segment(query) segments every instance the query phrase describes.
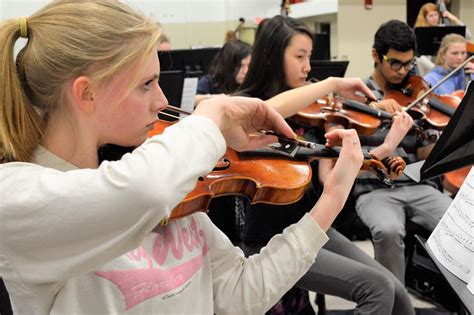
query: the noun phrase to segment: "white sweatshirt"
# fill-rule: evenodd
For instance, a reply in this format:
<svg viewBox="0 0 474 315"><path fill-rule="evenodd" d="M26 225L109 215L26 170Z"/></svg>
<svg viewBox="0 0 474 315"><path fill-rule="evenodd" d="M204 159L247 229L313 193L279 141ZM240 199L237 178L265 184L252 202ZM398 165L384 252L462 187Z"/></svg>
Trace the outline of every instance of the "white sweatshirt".
<svg viewBox="0 0 474 315"><path fill-rule="evenodd" d="M98 169L79 169L42 148L37 149L35 163L9 163L0 165L0 276L4 279L12 301L15 314L241 314L263 314L307 271L327 237L309 215L273 238L260 254L246 259L240 249L233 246L224 234L216 228L204 213L199 213L174 221L163 227L158 225L194 186L197 178L210 172L226 148L224 139L215 124L205 117L192 116L168 128L163 134L150 139L131 154L127 154L119 161L102 163Z"/></svg>

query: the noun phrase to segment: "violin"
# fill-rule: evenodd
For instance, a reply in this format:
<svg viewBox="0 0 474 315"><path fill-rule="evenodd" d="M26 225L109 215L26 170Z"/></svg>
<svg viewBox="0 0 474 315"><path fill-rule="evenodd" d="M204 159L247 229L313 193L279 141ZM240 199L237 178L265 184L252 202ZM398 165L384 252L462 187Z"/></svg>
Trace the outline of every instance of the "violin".
<svg viewBox="0 0 474 315"><path fill-rule="evenodd" d="M468 54L473 55L474 53L474 43L472 42L466 42L466 47Z"/></svg>
<svg viewBox="0 0 474 315"><path fill-rule="evenodd" d="M418 76L410 76L402 86L398 86L393 87L386 92L385 98L395 99L401 106L406 106L404 110L408 112L415 119L422 119L436 129L440 130L444 129L449 121L460 102L458 97L447 95L440 96L431 92L443 83L468 63L474 60L474 56L470 56L461 64L454 69L442 79L430 88L422 78Z"/></svg>
<svg viewBox="0 0 474 315"><path fill-rule="evenodd" d="M472 166L473 165L469 165L462 168L444 174L443 177L442 181L443 187L449 191L452 195L455 195L458 191L465 180Z"/></svg>
<svg viewBox="0 0 474 315"><path fill-rule="evenodd" d="M207 211L211 198L227 195L246 195L252 203L287 204L294 203L302 197L307 186L311 180L312 173L310 164L310 160L320 158L337 158L339 154L339 148L328 148L324 146L308 142L279 137L279 147L270 150L278 154L264 153L253 151L240 153L228 148L224 156L220 159L211 173L198 179L195 188L186 196L184 200L173 209L169 218L171 220L180 218L198 211ZM405 166L403 159L399 157L394 157L387 159L383 163L373 158L369 153L365 151L364 156L366 160L361 168L372 171L388 185L391 184L391 176L395 177L401 174ZM154 129L147 134L151 136L162 133L164 129L172 124L167 121L159 120L154 125ZM296 153L300 149L306 153L302 158L297 158L286 150ZM274 134L267 131L266 134Z"/></svg>
<svg viewBox="0 0 474 315"><path fill-rule="evenodd" d="M452 93L450 94L453 96L458 98L459 100L459 102L463 99L465 92L464 90L457 90Z"/></svg>
<svg viewBox="0 0 474 315"><path fill-rule="evenodd" d="M290 120L304 125L311 126L322 127L326 124L338 124L343 126L347 129L355 129L361 135L371 135L381 126L381 118L391 119L391 114L378 111L370 111L371 108L364 104L337 96L328 97L320 99L293 115Z"/></svg>
<svg viewBox="0 0 474 315"><path fill-rule="evenodd" d="M344 126L344 128L352 128L356 130L359 135L371 135L379 128L383 120L392 120L393 115L389 112L371 107L364 103L336 96L334 101L330 103L327 98L317 100L318 104L313 104L302 110L289 119L304 125L321 127L327 124L336 124ZM425 131L414 121L412 128L421 139L433 142L437 139L436 135L431 132Z"/></svg>
<svg viewBox="0 0 474 315"><path fill-rule="evenodd" d="M393 99L399 103L411 115L414 120L421 120L426 122L435 129L441 130L445 128L460 102L460 99L451 95L438 95L432 92L425 80L419 76L413 75L408 78L403 86L392 86L385 94L385 99ZM431 91L428 93L425 91Z"/></svg>
<svg viewBox="0 0 474 315"><path fill-rule="evenodd" d="M241 156L233 149L227 148L226 153L219 160L211 173L198 179L195 188L185 198L181 203L172 210L170 219L177 219L198 211L207 211L210 202L213 197L229 195L244 195L250 198L252 203L289 204L298 201L303 195L306 187L311 180L312 171L309 163L305 161L299 161L283 156L262 156L258 157L252 156ZM149 137L162 133L164 129L172 124L167 121L159 120L154 125L154 129L148 132Z"/></svg>

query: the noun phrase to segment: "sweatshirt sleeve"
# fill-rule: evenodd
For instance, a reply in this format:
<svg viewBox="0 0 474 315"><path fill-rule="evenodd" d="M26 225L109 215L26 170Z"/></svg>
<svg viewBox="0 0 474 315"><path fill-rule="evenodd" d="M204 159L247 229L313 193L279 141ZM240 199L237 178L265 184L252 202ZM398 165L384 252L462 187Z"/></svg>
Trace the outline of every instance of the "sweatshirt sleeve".
<svg viewBox="0 0 474 315"><path fill-rule="evenodd" d="M22 276L23 281L39 283L60 281L93 270L104 263L122 255L139 245L144 237L164 218L168 217L172 209L194 188L197 178L210 172L226 149L225 141L216 125L207 118L195 115L167 128L163 134L151 138L131 153L126 155L119 161L102 163L98 169L81 169L64 172L28 163L9 163L0 166L0 261L7 261L13 271Z"/></svg>
<svg viewBox="0 0 474 315"><path fill-rule="evenodd" d="M327 242L328 238L324 232L307 213L299 222L288 227L280 234L273 237L260 253L246 258L243 253L238 247L234 247L221 231L214 227L217 231L213 237L214 241L210 250L212 269L215 310L217 314L263 314L281 298L309 269L314 262L318 251Z"/></svg>

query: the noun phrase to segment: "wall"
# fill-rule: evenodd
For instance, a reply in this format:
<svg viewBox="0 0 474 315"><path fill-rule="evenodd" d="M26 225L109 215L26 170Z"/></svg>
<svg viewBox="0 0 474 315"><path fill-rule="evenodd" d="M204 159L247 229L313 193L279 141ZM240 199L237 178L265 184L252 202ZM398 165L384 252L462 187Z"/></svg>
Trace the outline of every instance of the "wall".
<svg viewBox="0 0 474 315"><path fill-rule="evenodd" d="M122 0L130 5L137 8L162 24L165 32L171 40L173 49L187 48L204 45L214 46L223 44L225 33L230 30L235 30L240 17L246 18L246 26L256 27L255 18L270 17L280 12L281 0L155 0ZM28 16L49 2L46 0L0 0L0 19L24 16ZM337 10L337 0L310 0L310 2L293 5L290 15L294 17L301 17L309 14L314 15L329 15ZM337 45L336 41L332 42ZM335 25L332 29L336 29Z"/></svg>
<svg viewBox="0 0 474 315"><path fill-rule="evenodd" d="M209 46L222 45L224 40L225 33L230 30L234 30L238 23L239 17L245 17L247 21L246 25L255 26L255 18L265 16L269 10L275 7L279 7L280 1L275 0L155 0L123 0L128 4L140 10L162 24L165 31L170 38L174 49L186 48L203 45ZM49 2L48 0L0 0L0 20L22 16L28 16Z"/></svg>
<svg viewBox="0 0 474 315"><path fill-rule="evenodd" d="M457 11L460 18L466 25L471 31L471 33L474 32L474 1L472 0L460 0L460 6L459 11ZM470 40L473 41L473 39Z"/></svg>
<svg viewBox="0 0 474 315"><path fill-rule="evenodd" d="M128 0L127 3L149 14L163 25L163 29L170 39L172 44L173 49L189 48L195 46L214 46L223 44L226 31L235 30L239 17L245 17L247 25L255 25L254 21L256 17L263 16L269 7L275 6L275 0L260 0L258 1L246 0L154 0L144 1Z"/></svg>
<svg viewBox="0 0 474 315"><path fill-rule="evenodd" d="M278 11L281 0L151 0L145 1L130 0L125 1L150 15L155 19L163 24L163 28L171 40L174 49L185 48L202 45L222 45L226 31L235 29L239 17L246 17L246 26L255 26L255 18L271 16ZM340 0L337 4L337 14L326 14L300 19L314 31L316 23L324 22L331 24L331 53L333 59L351 60L346 76L367 77L371 71L372 65L370 54L373 36L379 25L391 18L395 18L405 21L406 15L406 0L373 0L373 10L364 10L363 0ZM0 0L0 19L28 15L35 11L48 2L47 0ZM453 13L459 17L474 32L474 0L452 0ZM328 7L327 0L312 0L316 2L321 1L320 11ZM293 6L293 14L300 12Z"/></svg>
<svg viewBox="0 0 474 315"><path fill-rule="evenodd" d="M363 4L363 0L339 0L338 23L337 37L338 47L337 55L339 60L351 60L345 76L366 78L371 72L373 68L373 63L370 54L374 35L379 26L391 18L406 21L406 0L374 0L372 10L365 10Z"/></svg>
<svg viewBox="0 0 474 315"><path fill-rule="evenodd" d="M310 28L314 32L319 32L316 26L321 23L329 23L331 30L330 39L330 43L331 59L338 59L338 33L337 35L338 25L337 23L338 19L338 13L334 13L330 14L326 14L308 18L304 18L298 19Z"/></svg>

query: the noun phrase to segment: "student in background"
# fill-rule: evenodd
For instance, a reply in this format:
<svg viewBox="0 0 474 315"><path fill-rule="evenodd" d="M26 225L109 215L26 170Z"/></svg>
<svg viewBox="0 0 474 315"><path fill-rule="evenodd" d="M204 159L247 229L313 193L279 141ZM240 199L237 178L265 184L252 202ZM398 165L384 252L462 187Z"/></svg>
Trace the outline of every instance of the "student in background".
<svg viewBox="0 0 474 315"><path fill-rule="evenodd" d="M157 51L161 31L155 23L119 1L53 1L28 17L5 20L0 24L0 95L0 223L0 273L10 294L15 314L103 314L107 313L220 314L261 314L277 301L309 268L327 237L325 233L344 203L363 160L357 135L351 131L340 130L327 134L328 145L342 145L341 155L330 183L310 213L270 241L265 252L248 260L212 223L204 213L195 213L164 225L159 224L195 185L196 179L209 173L226 150L226 146L239 150L256 148L276 141L275 136L255 136L255 131L271 129L293 139L295 135L277 112L257 98L226 97L209 100L189 117L167 128L164 133L147 139L147 134L157 120L157 113L167 107L167 101L158 84L160 68ZM99 163L97 150L104 143L138 147L118 161ZM14 59L14 47L19 36L28 40Z"/></svg>
<svg viewBox="0 0 474 315"><path fill-rule="evenodd" d="M442 24L442 18L447 18L449 22L448 26L449 25L464 25L460 20L460 19L446 9L441 14L436 4L430 3L426 3L420 8L414 27L420 27L437 26L442 25L440 26L444 26L447 24Z"/></svg>
<svg viewBox="0 0 474 315"><path fill-rule="evenodd" d="M164 34L162 34L159 39L159 42L158 51L168 51L172 49L171 47L171 43L168 37Z"/></svg>
<svg viewBox="0 0 474 315"><path fill-rule="evenodd" d="M358 79L331 78L312 84L306 82L310 67L310 58L313 47L312 34L305 25L290 17L276 16L263 22L258 29L248 73L238 93L240 95L258 97L266 100L285 117L289 117L310 104L333 91L337 91L344 96L353 99L358 99L354 94L344 94L344 88L337 85L347 82L362 82ZM386 269L362 251L349 240L332 228L327 231L330 239L320 252L314 264L296 285L300 288L341 297L358 303L356 312L367 314L414 314L414 309L403 285ZM242 212L244 223L241 235L244 251L248 254L258 253L272 237L294 222L298 221L309 209L317 195L316 191L309 189L304 197L296 203L284 206L276 206L259 204L250 205L244 200L237 198L237 212ZM303 136L306 140L320 142L320 136L325 131L312 128L304 128ZM318 174L327 174L328 170L314 167L315 186L318 186ZM364 90L366 96L370 94Z"/></svg>
<svg viewBox="0 0 474 315"><path fill-rule="evenodd" d="M403 175L394 180L395 188L388 188L383 185L369 172L364 172L358 176L353 192L356 199L356 210L358 215L371 232L374 249L375 259L389 270L404 284L405 278L405 271L404 238L406 234L406 221L410 220L422 226L429 231L433 230L451 203L451 198L438 189L438 183L434 180L429 180L418 183ZM413 120L400 106L395 100L385 99L385 94L392 89L404 88L410 75L410 71L415 65L414 61L416 42L414 31L405 23L397 20L390 20L379 27L375 34L371 56L375 66L370 76L366 81L367 86L373 91L379 101L374 107L388 110L393 113L393 122L385 122L373 135L360 137L363 148L380 160L392 155L398 155L404 158L408 164L413 163L426 158L432 148L432 144L425 140L419 138L412 128ZM386 102L395 102L397 106L390 108L386 108Z"/></svg>
<svg viewBox="0 0 474 315"><path fill-rule="evenodd" d="M427 82L433 86L441 80L454 69L464 62L467 58L466 39L458 34L448 34L443 38L439 48L435 63L436 65L424 78ZM474 69L474 63L468 62L465 67L454 74L434 90L434 92L440 95L445 94L451 94L458 90L464 90L467 86L468 82L472 80Z"/></svg>
<svg viewBox="0 0 474 315"><path fill-rule="evenodd" d="M221 94L225 94L229 95L235 92L242 83L247 72L250 61L252 49L251 45L239 40L235 40L226 43L221 49L213 60L208 74L200 78L198 83L196 99L196 106L202 100Z"/></svg>
<svg viewBox="0 0 474 315"><path fill-rule="evenodd" d="M457 17L447 10L441 13L438 9L438 6L432 3L425 3L420 9L416 20L413 28L419 27L442 26L446 26L442 22L442 18L447 19L450 25L465 25ZM423 76L432 70L435 66L434 60L435 62L434 56L424 55L417 57L417 67L419 75ZM466 26L466 38L471 40L472 35L469 29Z"/></svg>

